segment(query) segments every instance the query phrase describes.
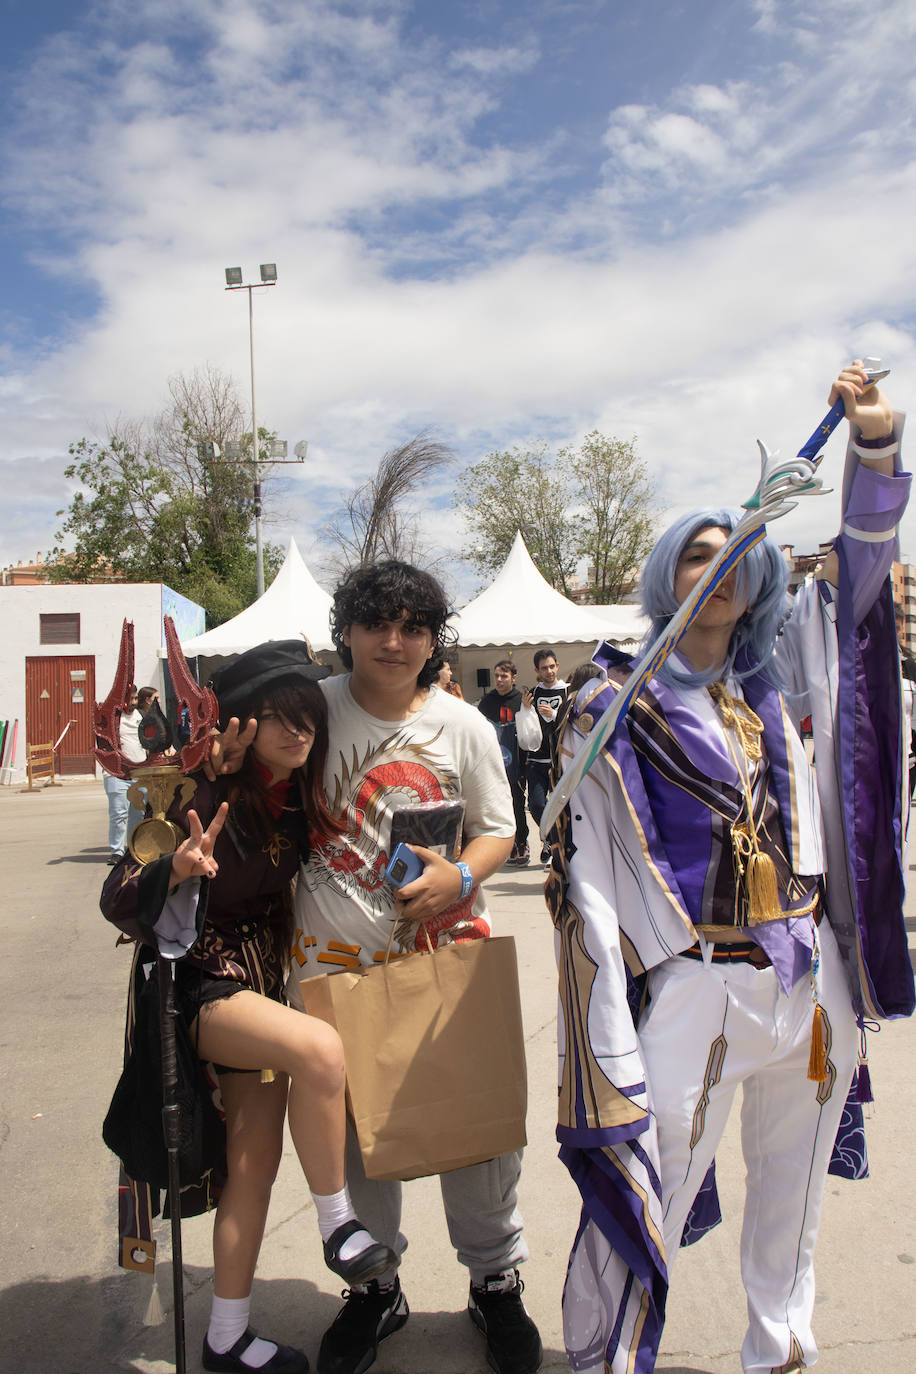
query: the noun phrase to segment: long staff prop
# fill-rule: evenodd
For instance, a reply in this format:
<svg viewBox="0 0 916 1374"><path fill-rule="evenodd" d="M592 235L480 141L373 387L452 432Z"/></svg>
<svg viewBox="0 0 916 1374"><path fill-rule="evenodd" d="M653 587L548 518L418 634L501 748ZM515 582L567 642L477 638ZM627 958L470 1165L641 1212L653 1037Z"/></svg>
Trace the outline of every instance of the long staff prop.
<svg viewBox="0 0 916 1374"><path fill-rule="evenodd" d="M173 1318L176 1374L186 1374L186 1353L179 1154L180 1122L177 1095L178 1081L176 1051L175 1009L175 961L159 951L158 962L160 1035L163 1093L162 1121L167 1155L173 1289Z"/></svg>
<svg viewBox="0 0 916 1374"><path fill-rule="evenodd" d="M624 683L615 698L594 725L557 782L548 799L540 824L540 836L545 839L571 796L600 753L603 746L649 679L656 675L721 582L766 535L766 522L783 516L797 506L796 497L825 493L821 479L815 475L822 456L817 456L845 413L845 404L841 396L794 458L779 464L758 439L761 458L761 475L754 493L743 505L744 515L696 585ZM880 368L880 359L866 358L865 369L870 386L889 374Z"/></svg>

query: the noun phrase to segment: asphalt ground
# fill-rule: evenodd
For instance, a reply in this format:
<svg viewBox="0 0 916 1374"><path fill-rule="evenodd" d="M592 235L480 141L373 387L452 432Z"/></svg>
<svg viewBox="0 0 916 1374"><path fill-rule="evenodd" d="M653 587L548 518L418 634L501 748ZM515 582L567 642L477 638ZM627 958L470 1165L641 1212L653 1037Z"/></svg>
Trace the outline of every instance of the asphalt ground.
<svg viewBox="0 0 916 1374"><path fill-rule="evenodd" d="M3 897L3 957L0 978L0 1369L18 1374L89 1374L98 1371L164 1372L173 1368L168 1226L159 1222L159 1292L166 1320L145 1325L153 1281L117 1267L116 1163L101 1141L100 1128L120 1067L129 953L98 913L97 897L106 872L107 806L101 783L70 782L31 793L0 788L0 868ZM911 1161L916 1113L916 1024L887 1025L868 1042L876 1104L867 1128L871 1177L860 1183L829 1179L818 1252L816 1322L822 1374L912 1374L916 1367L916 1230ZM526 1304L542 1331L546 1371L566 1369L559 1307L566 1262L578 1215L577 1195L557 1157L554 1137L556 992L551 928L541 897L542 871L536 864L526 870L505 869L487 884L496 931L517 941L529 1071L528 1147L520 1194L531 1258L523 1268ZM465 1315L467 1279L449 1244L435 1179L405 1185L404 1230L411 1242L400 1272L412 1315L406 1327L381 1346L375 1370L382 1374L485 1374L484 1341ZM737 1254L743 1179L735 1112L717 1161L725 1223L678 1258L658 1369L666 1374L737 1374L745 1317ZM320 1336L339 1306L339 1283L324 1266L309 1194L287 1141L255 1282L252 1322L263 1334L317 1353ZM210 1218L200 1217L183 1224L189 1370L197 1369L210 1301ZM916 941L916 898L908 902L911 951Z"/></svg>

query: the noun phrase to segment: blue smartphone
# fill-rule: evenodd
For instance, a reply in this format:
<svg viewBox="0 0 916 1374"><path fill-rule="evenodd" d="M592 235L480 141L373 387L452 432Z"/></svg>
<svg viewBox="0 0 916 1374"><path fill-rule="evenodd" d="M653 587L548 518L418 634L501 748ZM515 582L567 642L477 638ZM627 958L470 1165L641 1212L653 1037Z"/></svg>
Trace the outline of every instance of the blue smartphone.
<svg viewBox="0 0 916 1374"><path fill-rule="evenodd" d="M424 870L424 865L418 856L403 843L399 843L394 851L386 870L386 879L394 888L400 888L419 878Z"/></svg>

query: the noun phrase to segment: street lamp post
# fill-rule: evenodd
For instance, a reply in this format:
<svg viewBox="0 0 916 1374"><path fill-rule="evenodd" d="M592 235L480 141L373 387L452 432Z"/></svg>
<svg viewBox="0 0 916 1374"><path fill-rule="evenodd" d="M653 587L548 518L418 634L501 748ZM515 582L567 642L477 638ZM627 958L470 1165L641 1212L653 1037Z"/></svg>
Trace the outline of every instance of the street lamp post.
<svg viewBox="0 0 916 1374"><path fill-rule="evenodd" d="M256 404L253 321L253 290L260 287L276 285L277 280L276 263L260 264L260 283L243 284L241 269L237 267L225 268L226 290L247 290L249 297L249 319L252 437L252 458L254 482L254 507L256 542L257 578L257 592L259 597L264 593L264 576L261 517L262 509L260 473L260 456Z"/></svg>

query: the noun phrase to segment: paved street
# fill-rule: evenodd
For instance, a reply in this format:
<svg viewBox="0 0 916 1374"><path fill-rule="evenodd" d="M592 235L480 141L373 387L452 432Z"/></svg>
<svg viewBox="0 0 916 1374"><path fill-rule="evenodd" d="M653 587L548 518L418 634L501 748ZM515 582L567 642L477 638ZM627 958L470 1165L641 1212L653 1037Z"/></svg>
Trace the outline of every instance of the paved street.
<svg viewBox="0 0 916 1374"><path fill-rule="evenodd" d="M119 1072L128 954L98 912L97 895L105 874L107 810L101 783L72 782L33 794L0 789L0 861L5 895L0 993L0 1164L3 1204L0 1231L0 1366L18 1374L104 1374L108 1371L166 1372L171 1365L172 1323L144 1326L151 1280L116 1267L116 1164L101 1142L100 1125ZM830 1179L819 1248L817 1318L821 1374L911 1374L916 1367L916 1213L912 1201L912 1143L916 1109L916 1025L907 1021L870 1037L868 1053L877 1102L868 1132L872 1178L859 1184ZM488 889L498 932L516 936L519 954L530 1080L529 1145L521 1195L532 1259L525 1267L526 1301L545 1338L545 1370L566 1370L560 1323L560 1292L578 1212L575 1191L555 1157L555 980L551 932L540 892L542 872L534 867L497 874ZM466 1276L450 1250L435 1182L421 1179L405 1187L405 1230L411 1241L401 1272L413 1316L405 1329L382 1346L375 1370L384 1374L485 1374L484 1341L465 1317ZM738 1374L744 1313L737 1261L742 1173L735 1122L717 1159L726 1223L678 1260L659 1370L669 1374ZM254 1295L252 1322L266 1334L316 1353L321 1333L338 1307L338 1284L324 1267L309 1195L288 1144L275 1192ZM195 1370L209 1307L209 1218L198 1218L184 1225L189 1367ZM162 1305L170 1304L167 1226L159 1225ZM916 921L910 916L911 949L916 941Z"/></svg>

